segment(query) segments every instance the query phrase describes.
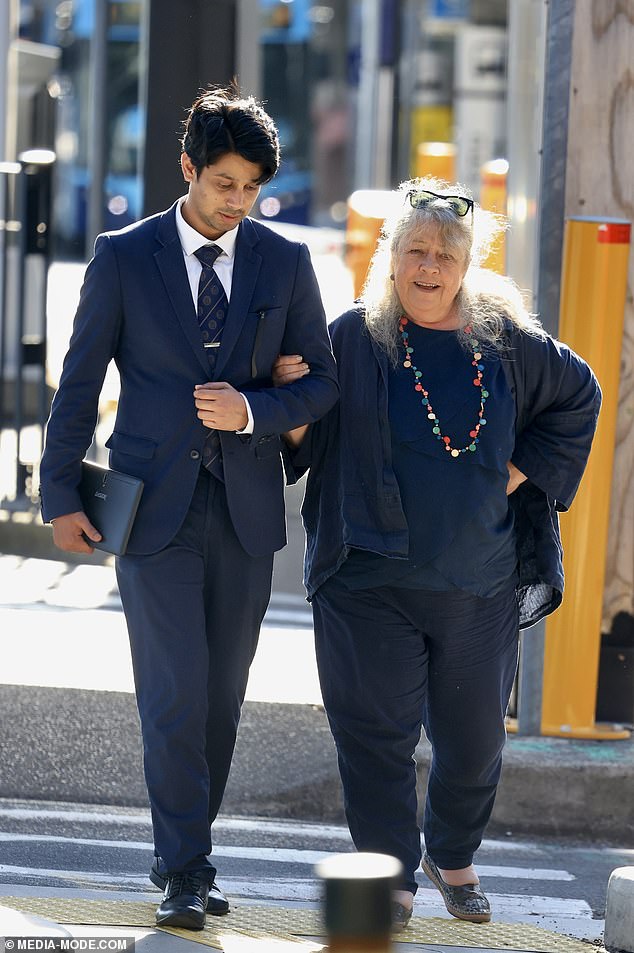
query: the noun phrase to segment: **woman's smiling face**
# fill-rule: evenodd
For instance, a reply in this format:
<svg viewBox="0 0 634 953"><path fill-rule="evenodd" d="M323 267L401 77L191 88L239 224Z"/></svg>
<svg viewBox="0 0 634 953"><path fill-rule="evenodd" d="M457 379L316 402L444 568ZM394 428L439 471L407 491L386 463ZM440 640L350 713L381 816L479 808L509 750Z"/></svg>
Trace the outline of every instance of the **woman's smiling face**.
<svg viewBox="0 0 634 953"><path fill-rule="evenodd" d="M405 315L417 324L426 325L441 329L451 329L459 326L459 318L454 308L454 301L459 291L468 266L468 260L464 260L455 248L451 248L443 241L439 228L433 224L412 232L402 242L393 260L393 268L395 288Z"/></svg>

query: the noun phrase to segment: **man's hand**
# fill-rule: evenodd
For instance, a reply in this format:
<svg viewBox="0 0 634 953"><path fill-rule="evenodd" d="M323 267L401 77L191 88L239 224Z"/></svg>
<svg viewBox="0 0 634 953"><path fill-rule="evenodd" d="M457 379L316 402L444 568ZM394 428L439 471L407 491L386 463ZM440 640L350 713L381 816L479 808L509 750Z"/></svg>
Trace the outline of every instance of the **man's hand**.
<svg viewBox="0 0 634 953"><path fill-rule="evenodd" d="M225 382L209 382L201 385L196 385L194 392L195 405L198 411L197 415L207 428L223 431L242 431L248 424L248 415L245 402L240 392Z"/></svg>
<svg viewBox="0 0 634 953"><path fill-rule="evenodd" d="M301 355L279 355L272 366L272 380L275 387L280 387L294 382L304 376L310 373L310 369L308 364L304 362Z"/></svg>
<svg viewBox="0 0 634 953"><path fill-rule="evenodd" d="M521 484L527 480L526 475L519 470L511 461L507 462L507 467L509 474L509 479L506 490L507 496L511 495Z"/></svg>
<svg viewBox="0 0 634 953"><path fill-rule="evenodd" d="M60 549L67 552L88 553L94 553L94 547L89 544L82 534L84 534L90 539L98 543L103 537L91 523L83 510L55 518L52 522L53 528L53 542Z"/></svg>

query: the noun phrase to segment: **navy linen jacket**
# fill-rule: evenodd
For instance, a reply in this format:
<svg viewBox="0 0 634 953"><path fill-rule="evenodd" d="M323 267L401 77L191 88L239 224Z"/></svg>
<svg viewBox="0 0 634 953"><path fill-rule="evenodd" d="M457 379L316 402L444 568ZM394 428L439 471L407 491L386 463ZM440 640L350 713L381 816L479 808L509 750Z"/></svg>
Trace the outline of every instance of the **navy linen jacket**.
<svg viewBox="0 0 634 953"><path fill-rule="evenodd" d="M338 393L336 372L319 291L306 246L285 239L254 220L246 219L239 226L229 308L215 372L212 377L198 324L175 219L176 206L124 229L99 236L86 273L69 347L47 429L46 449L41 462L40 485L43 521L82 509L77 490L81 461L93 437L99 397L108 364L113 359L120 374L121 388L114 430L107 442L112 468L143 478L145 486L127 552L146 555L162 548L173 538L186 515L197 479L206 429L198 418L193 398L194 385L211 380L227 381L247 396L253 413L255 430L251 436L220 432L228 505L236 532L247 553L256 556L272 553L285 545L284 476L280 454L280 434L290 428L317 420L335 404ZM277 389L272 386L271 367L278 353L302 353L312 372L292 385Z"/></svg>
<svg viewBox="0 0 634 953"><path fill-rule="evenodd" d="M302 513L307 535L305 582L309 599L326 579L338 570L351 546L397 558L408 556L409 535L398 486L391 464L391 440L388 416L387 355L369 336L361 310L355 308L339 317L329 328L339 369L340 403L312 428L304 444L293 456L297 469L310 465ZM568 509L579 485L589 453L601 401L600 387L588 365L565 345L546 335L539 336L520 331L509 322L502 361L516 405L516 440L512 461L528 478L509 499L514 510L519 568L518 596L521 628L526 628L557 608L562 599L564 582L561 544L557 512Z"/></svg>

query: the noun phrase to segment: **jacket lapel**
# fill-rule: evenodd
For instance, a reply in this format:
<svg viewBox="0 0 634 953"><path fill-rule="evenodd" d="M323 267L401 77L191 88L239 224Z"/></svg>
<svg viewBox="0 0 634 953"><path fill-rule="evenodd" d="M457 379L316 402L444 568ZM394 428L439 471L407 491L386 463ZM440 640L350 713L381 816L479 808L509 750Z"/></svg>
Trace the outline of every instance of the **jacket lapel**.
<svg viewBox="0 0 634 953"><path fill-rule="evenodd" d="M245 219L240 225L236 245L236 250L229 307L215 370L215 379L220 379L231 353L238 341L251 303L262 260L261 255L255 251L255 246L259 240L255 229L249 219Z"/></svg>
<svg viewBox="0 0 634 953"><path fill-rule="evenodd" d="M209 378L209 365L203 348L182 250L175 219L176 203L160 217L157 236L161 246L154 256L156 263L162 277L170 300L182 329L205 373L205 379Z"/></svg>

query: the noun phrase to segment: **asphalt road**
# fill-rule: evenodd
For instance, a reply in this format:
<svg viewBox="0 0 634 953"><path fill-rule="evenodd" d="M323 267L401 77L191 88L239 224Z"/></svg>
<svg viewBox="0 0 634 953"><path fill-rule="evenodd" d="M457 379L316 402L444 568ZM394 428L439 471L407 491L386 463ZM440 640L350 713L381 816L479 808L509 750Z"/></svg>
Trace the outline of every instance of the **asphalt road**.
<svg viewBox="0 0 634 953"><path fill-rule="evenodd" d="M72 891L83 896L110 895L114 890L130 900L137 895L158 901L159 894L146 881L152 854L149 814L146 810L65 803L5 800L0 800L0 840L3 860L0 866L0 893L6 895L19 890L46 896ZM486 839L476 858L483 886L491 900L495 919L507 923L524 923L583 939L596 940L602 936L607 881L613 868L632 864L633 851L575 845L562 839ZM257 817L234 817L222 815L213 829L219 881L233 900L317 904L321 895L314 868L317 861L328 855L353 849L345 826L327 825ZM418 916L447 917L438 894L421 872L415 910Z"/></svg>

